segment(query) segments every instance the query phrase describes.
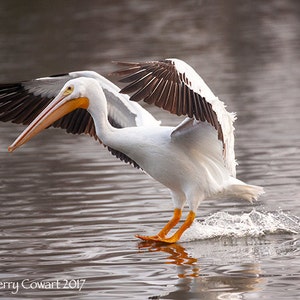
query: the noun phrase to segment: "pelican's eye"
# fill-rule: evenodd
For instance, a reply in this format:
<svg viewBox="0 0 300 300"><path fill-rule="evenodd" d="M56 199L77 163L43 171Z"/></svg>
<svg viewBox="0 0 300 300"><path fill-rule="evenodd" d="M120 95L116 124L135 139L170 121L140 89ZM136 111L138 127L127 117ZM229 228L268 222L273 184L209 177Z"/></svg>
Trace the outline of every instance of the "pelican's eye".
<svg viewBox="0 0 300 300"><path fill-rule="evenodd" d="M72 93L74 89L74 87L75 86L71 85L67 87L64 92L64 95L68 95Z"/></svg>

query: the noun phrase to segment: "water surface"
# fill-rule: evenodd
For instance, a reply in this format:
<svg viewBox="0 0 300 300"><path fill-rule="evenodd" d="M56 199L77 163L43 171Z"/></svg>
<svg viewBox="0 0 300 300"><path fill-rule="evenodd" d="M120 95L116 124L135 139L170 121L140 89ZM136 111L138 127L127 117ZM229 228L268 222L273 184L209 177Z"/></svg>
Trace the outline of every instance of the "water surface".
<svg viewBox="0 0 300 300"><path fill-rule="evenodd" d="M297 1L217 1L113 1L15 1L0 2L0 82L8 82L76 70L91 69L104 75L114 70L111 60L144 60L176 57L186 60L200 73L213 90L228 106L228 110L237 112L236 133L236 155L239 163L237 176L246 182L264 186L267 193L254 204L229 199L224 201L208 200L202 203L198 212L198 220L176 245L159 246L140 242L133 236L137 233L150 234L158 232L170 217L173 207L167 190L143 173L115 159L100 145L88 137L68 135L58 129L45 131L12 155L5 150L25 127L19 125L2 123L0 127L0 263L0 283L11 282L20 287L0 287L0 295L5 299L27 298L38 299L65 298L80 299L295 299L300 296L299 242L300 182L299 172L300 152L299 126L300 114L299 90L300 72L300 5ZM176 124L176 120L167 113L151 108L156 117L166 124ZM49 282L49 288L38 288L38 283Z"/></svg>

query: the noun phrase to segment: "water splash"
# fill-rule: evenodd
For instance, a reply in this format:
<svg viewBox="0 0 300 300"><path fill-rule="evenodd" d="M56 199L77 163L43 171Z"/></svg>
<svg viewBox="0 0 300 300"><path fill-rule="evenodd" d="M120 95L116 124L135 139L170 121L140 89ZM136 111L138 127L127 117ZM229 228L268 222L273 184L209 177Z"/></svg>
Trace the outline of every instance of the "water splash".
<svg viewBox="0 0 300 300"><path fill-rule="evenodd" d="M249 236L256 237L268 234L285 233L296 234L300 233L300 218L281 211L269 212L259 212L254 209L249 213L244 213L241 215L236 215L225 212L218 212L208 217L202 221L195 221L192 225L184 234L181 239L182 242L220 237L242 237Z"/></svg>

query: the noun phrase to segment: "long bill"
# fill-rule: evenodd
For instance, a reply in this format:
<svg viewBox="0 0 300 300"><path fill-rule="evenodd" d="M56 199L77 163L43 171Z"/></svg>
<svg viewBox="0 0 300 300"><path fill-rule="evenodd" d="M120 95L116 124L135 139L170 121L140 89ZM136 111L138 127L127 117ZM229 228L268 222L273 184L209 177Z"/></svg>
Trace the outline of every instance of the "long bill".
<svg viewBox="0 0 300 300"><path fill-rule="evenodd" d="M12 152L19 147L27 142L40 132L49 126L62 117L78 108L82 108L87 109L89 102L88 98L84 97L77 98L65 101L65 96L58 95L28 126L19 136L8 148L8 152Z"/></svg>

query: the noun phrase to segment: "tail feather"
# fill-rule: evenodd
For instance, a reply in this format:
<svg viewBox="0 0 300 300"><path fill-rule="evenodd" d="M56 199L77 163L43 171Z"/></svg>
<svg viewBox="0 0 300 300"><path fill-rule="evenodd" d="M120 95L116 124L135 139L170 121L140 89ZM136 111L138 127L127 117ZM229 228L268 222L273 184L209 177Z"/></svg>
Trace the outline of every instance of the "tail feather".
<svg viewBox="0 0 300 300"><path fill-rule="evenodd" d="M243 184L232 184L227 187L225 192L226 196L230 196L236 198L241 198L246 200L252 203L255 199L256 201L260 195L264 194L264 190L262 187L253 185Z"/></svg>

